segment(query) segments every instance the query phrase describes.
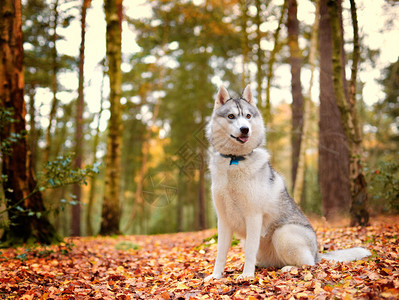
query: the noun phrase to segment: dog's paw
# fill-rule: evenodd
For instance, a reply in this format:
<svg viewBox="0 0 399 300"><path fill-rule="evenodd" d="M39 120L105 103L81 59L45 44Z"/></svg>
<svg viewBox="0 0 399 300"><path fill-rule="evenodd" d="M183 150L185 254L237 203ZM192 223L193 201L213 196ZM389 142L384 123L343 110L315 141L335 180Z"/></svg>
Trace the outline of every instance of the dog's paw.
<svg viewBox="0 0 399 300"><path fill-rule="evenodd" d="M254 279L255 277L254 273L243 273L237 277L237 280L243 280Z"/></svg>
<svg viewBox="0 0 399 300"><path fill-rule="evenodd" d="M207 282L213 279L218 279L222 278L222 274L212 274L204 278L204 281Z"/></svg>

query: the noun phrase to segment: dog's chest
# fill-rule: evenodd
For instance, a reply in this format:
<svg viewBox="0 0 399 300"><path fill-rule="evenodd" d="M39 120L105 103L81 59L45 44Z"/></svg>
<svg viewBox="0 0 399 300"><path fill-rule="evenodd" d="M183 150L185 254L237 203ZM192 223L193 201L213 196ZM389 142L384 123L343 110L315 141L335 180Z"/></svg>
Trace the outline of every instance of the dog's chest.
<svg viewBox="0 0 399 300"><path fill-rule="evenodd" d="M217 155L213 156L210 162L210 168L212 180L212 186L213 198L219 218L223 218L228 225L236 232L240 235L245 235L245 218L261 213L264 217L264 223L268 220L270 216L277 215L279 206L278 203L279 195L283 181L277 175L273 173L268 163L269 154L265 151L254 151L254 154L242 161L239 161L237 165L231 164L229 159L223 158Z"/></svg>
<svg viewBox="0 0 399 300"><path fill-rule="evenodd" d="M254 210L259 204L259 195L255 194L260 190L255 188L257 178L251 173L251 169L244 163L240 161L238 165L229 165L227 161L225 164L220 164L212 173L212 186L214 194L214 199L219 216L227 220L234 227L236 231L240 231L245 230L245 224L244 219L246 214Z"/></svg>

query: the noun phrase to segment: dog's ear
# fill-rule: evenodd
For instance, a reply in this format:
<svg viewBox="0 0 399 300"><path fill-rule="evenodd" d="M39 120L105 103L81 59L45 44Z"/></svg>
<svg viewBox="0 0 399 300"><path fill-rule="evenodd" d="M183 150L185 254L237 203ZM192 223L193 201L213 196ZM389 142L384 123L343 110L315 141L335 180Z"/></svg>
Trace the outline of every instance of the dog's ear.
<svg viewBox="0 0 399 300"><path fill-rule="evenodd" d="M228 92L224 86L222 84L219 89L218 94L217 93L215 104L215 108L217 108L225 104L225 103L229 98L230 100L230 96Z"/></svg>
<svg viewBox="0 0 399 300"><path fill-rule="evenodd" d="M249 103L252 105L255 105L255 102L254 104L251 88L249 84L245 87L245 88L243 92L242 97L244 99Z"/></svg>

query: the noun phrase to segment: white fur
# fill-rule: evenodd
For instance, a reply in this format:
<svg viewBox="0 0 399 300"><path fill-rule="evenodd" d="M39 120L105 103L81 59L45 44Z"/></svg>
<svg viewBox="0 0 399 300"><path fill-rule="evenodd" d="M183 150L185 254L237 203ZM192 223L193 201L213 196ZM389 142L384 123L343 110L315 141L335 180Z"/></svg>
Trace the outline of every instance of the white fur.
<svg viewBox="0 0 399 300"><path fill-rule="evenodd" d="M334 251L326 253L320 254L320 258L323 259L332 260L340 262L356 260L358 260L371 255L370 251L360 247L357 247L353 248Z"/></svg>
<svg viewBox="0 0 399 300"><path fill-rule="evenodd" d="M247 85L243 93L243 98L247 101L237 102L231 102L229 94L225 88L221 87L216 98L214 110L211 121L207 129L207 134L211 144L210 159L209 165L212 182L211 191L218 218L218 244L216 261L213 273L205 279L222 278L231 241L234 232L245 240L245 263L243 273L239 278L254 277L255 265L263 267L275 266L277 267L292 266L313 265L321 259L317 251L317 244L315 232L306 218L288 195L283 178L269 166L270 155L262 146L265 140L265 131L262 118L255 106L250 89ZM329 255L323 255L322 258L332 259L349 258L356 259L370 255L368 251L362 248L354 248L344 254L333 253ZM239 136L242 125L249 128L249 138L247 142L241 143L230 136ZM229 165L230 158L225 157L230 154L244 156L244 160L239 161L238 165ZM250 118L246 117L250 112L254 113L254 107L257 112ZM231 120L224 115L234 114L235 118Z"/></svg>

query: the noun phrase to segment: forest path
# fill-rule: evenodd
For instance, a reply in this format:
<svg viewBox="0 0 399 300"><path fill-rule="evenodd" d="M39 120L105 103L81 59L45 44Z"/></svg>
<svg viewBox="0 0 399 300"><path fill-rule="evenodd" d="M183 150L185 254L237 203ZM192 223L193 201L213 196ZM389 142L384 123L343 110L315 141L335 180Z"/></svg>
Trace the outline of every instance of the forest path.
<svg viewBox="0 0 399 300"><path fill-rule="evenodd" d="M255 280L236 281L243 264L243 251L240 244L233 246L229 253L225 278L204 283L203 278L212 272L213 264L216 254L216 244L213 238L203 241L215 234L217 230L208 230L197 232L143 236L87 237L66 239L67 242L60 245L2 249L0 253L0 299L252 299L266 299L270 297L282 299L351 299L355 298L374 299L397 299L399 295L399 265L398 252L399 216L374 219L371 226L365 228L341 227L329 227L317 224L316 229L321 249L333 250L356 246L366 247L373 253L373 257L365 260L346 263L339 263L323 261L312 267L295 268L287 274L275 268L257 269Z"/></svg>

